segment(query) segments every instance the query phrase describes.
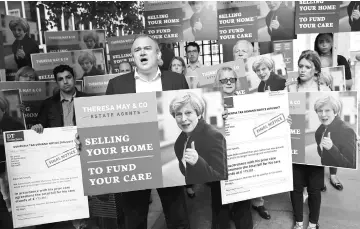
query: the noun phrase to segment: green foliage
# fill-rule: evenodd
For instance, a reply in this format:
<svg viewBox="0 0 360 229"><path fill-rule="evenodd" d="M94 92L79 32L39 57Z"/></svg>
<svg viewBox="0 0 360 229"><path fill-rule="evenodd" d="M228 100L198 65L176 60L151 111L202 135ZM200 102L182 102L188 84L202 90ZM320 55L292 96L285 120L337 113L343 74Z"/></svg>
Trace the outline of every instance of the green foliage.
<svg viewBox="0 0 360 229"><path fill-rule="evenodd" d="M44 21L46 25L52 27L55 25L61 28L61 14L64 13L64 19L66 20L70 19L72 13L74 14L75 24L80 24L88 25L91 21L93 29L107 29L107 36L116 36L117 27L120 31L124 29L125 34L139 33L144 30L140 15L144 12L144 3L135 1L61 1L53 1L51 2L43 1L42 4L49 9L48 13L49 19Z"/></svg>

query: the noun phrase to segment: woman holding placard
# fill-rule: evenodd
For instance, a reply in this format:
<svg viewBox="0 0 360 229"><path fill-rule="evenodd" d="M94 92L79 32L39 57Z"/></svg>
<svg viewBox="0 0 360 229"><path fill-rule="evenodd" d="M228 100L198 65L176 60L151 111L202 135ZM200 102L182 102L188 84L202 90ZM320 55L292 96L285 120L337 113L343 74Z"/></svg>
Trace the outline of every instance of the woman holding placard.
<svg viewBox="0 0 360 229"><path fill-rule="evenodd" d="M294 229L303 229L303 192L305 187L307 187L308 194L309 216L309 224L308 229L319 229L318 219L319 221L321 202L321 189L324 183L324 167L297 164L293 164L293 179L294 191L290 192L291 200L295 217L295 224ZM324 91L330 91L329 87L320 84L319 77L321 73L321 63L320 56L315 51L307 50L300 55L298 62L298 67L299 75L295 84L288 85L288 92L295 92Z"/></svg>

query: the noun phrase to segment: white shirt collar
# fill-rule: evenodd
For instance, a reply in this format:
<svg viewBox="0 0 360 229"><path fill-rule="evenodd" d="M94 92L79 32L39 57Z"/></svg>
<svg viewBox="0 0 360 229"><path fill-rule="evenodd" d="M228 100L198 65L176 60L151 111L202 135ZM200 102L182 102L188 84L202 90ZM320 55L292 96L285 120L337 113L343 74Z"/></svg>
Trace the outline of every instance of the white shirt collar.
<svg viewBox="0 0 360 229"><path fill-rule="evenodd" d="M198 68L202 67L200 62L198 61L193 65L192 65L189 63L187 64L187 68L191 68L193 70L195 70L197 68ZM196 67L193 69L192 68L192 66L194 66Z"/></svg>
<svg viewBox="0 0 360 229"><path fill-rule="evenodd" d="M140 76L136 67L134 74L134 76L135 80L139 79L143 81L148 82L155 81L156 79L161 77L161 72L159 68L158 67L156 75L153 79L149 80L149 81Z"/></svg>

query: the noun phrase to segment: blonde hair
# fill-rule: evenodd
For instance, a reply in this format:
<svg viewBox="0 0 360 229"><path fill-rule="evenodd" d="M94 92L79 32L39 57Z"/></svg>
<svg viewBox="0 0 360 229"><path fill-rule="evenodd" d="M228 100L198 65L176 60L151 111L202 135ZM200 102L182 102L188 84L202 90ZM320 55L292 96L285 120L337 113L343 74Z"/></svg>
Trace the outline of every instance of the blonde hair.
<svg viewBox="0 0 360 229"><path fill-rule="evenodd" d="M275 66L274 61L272 59L264 57L260 57L260 58L254 61L252 67L253 70L256 74L257 69L263 64L271 71L273 71Z"/></svg>
<svg viewBox="0 0 360 229"><path fill-rule="evenodd" d="M326 72L321 72L319 75L318 79L316 80L324 80L324 81L329 88L332 89L333 87L333 79L332 75Z"/></svg>
<svg viewBox="0 0 360 229"><path fill-rule="evenodd" d="M99 35L95 32L90 32L83 35L83 41L85 42L89 40L90 39L95 40L93 41L97 44L99 41Z"/></svg>
<svg viewBox="0 0 360 229"><path fill-rule="evenodd" d="M20 77L28 77L34 81L38 81L38 76L34 69L28 66L23 66L25 67L22 67L16 72L15 77L15 81L19 81Z"/></svg>
<svg viewBox="0 0 360 229"><path fill-rule="evenodd" d="M333 110L336 115L340 115L342 108L342 104L340 100L333 97L329 95L327 95L321 98L317 99L314 105L314 109L316 112L322 107L328 104L332 107Z"/></svg>
<svg viewBox="0 0 360 229"><path fill-rule="evenodd" d="M18 18L11 20L9 24L9 27L12 32L14 30L16 26L20 25L26 34L29 34L30 27L28 23L25 19L21 18Z"/></svg>
<svg viewBox="0 0 360 229"><path fill-rule="evenodd" d="M93 64L91 65L96 65L96 58L92 53L86 52L82 52L78 58L78 62L81 66L86 60L88 60Z"/></svg>
<svg viewBox="0 0 360 229"><path fill-rule="evenodd" d="M191 92L185 92L187 93L178 96L173 99L170 104L169 107L170 114L175 118L175 113L184 106L188 104L192 105L191 106L196 112L198 116L203 114L205 110L205 101L201 98L199 97L195 94Z"/></svg>

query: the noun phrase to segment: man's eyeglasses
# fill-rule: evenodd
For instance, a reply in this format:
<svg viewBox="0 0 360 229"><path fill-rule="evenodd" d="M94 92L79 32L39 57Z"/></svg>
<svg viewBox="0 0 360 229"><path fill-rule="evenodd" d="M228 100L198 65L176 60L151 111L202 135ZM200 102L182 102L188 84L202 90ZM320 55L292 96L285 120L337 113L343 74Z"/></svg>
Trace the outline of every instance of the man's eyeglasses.
<svg viewBox="0 0 360 229"><path fill-rule="evenodd" d="M233 83L235 83L237 80L237 78L226 78L228 79L223 79L219 80L221 84L227 84L228 82Z"/></svg>
<svg viewBox="0 0 360 229"><path fill-rule="evenodd" d="M190 50L192 51L187 51L188 54L195 54L199 52L196 50Z"/></svg>

